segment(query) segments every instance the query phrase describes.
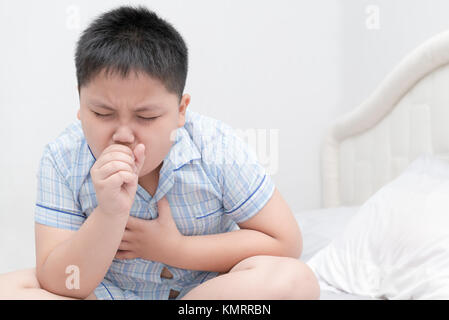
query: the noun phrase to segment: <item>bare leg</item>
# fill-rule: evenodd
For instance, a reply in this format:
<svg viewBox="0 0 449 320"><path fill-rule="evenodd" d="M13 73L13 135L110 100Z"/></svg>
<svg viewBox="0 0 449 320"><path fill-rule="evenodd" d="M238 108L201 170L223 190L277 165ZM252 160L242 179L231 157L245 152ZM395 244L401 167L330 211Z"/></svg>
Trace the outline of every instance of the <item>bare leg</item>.
<svg viewBox="0 0 449 320"><path fill-rule="evenodd" d="M207 281L196 287L186 294L182 299L187 300L205 299L210 300L231 299L252 299L256 300L265 299L269 300L282 299L294 299L309 300L318 299L320 295L320 290L318 281L310 267L301 261L297 259L285 257L267 256L255 256L243 260L234 266L228 273L221 275Z"/></svg>
<svg viewBox="0 0 449 320"><path fill-rule="evenodd" d="M34 268L16 271L0 275L0 300L77 300L72 298L55 294L41 288L36 276L35 267ZM86 299L97 299L93 293Z"/></svg>

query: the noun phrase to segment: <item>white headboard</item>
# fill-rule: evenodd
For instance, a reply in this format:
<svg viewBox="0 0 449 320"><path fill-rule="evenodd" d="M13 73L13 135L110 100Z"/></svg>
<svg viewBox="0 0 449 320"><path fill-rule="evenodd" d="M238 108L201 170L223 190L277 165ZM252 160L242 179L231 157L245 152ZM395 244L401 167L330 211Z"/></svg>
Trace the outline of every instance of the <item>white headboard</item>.
<svg viewBox="0 0 449 320"><path fill-rule="evenodd" d="M442 156L449 156L449 30L433 37L411 52L386 78L367 100L350 113L337 120L326 135L322 148L322 195L323 207L352 206L361 205L375 192L402 172L409 163L422 153L430 153Z"/></svg>

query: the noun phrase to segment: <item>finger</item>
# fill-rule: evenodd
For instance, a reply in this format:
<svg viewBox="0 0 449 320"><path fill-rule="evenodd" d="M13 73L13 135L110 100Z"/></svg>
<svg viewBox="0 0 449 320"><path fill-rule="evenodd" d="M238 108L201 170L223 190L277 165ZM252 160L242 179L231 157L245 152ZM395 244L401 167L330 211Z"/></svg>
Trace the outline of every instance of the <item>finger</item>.
<svg viewBox="0 0 449 320"><path fill-rule="evenodd" d="M133 151L133 152L135 156L135 164L137 169L137 173L141 173L140 172L143 166L145 158L145 150L146 148L144 144L138 144L134 150Z"/></svg>
<svg viewBox="0 0 449 320"><path fill-rule="evenodd" d="M166 198L165 194L161 199L157 202L158 208L164 208L169 207L169 203L167 199Z"/></svg>
<svg viewBox="0 0 449 320"><path fill-rule="evenodd" d="M131 248L131 243L122 240L122 242L120 244L118 249L121 251L129 251Z"/></svg>
<svg viewBox="0 0 449 320"><path fill-rule="evenodd" d="M137 257L134 252L130 251L126 251L118 250L115 256L116 259L124 260L125 259L132 259L137 258Z"/></svg>
<svg viewBox="0 0 449 320"><path fill-rule="evenodd" d="M97 178L101 180L103 180L116 173L120 171L127 171L131 173L135 173L135 170L129 163L120 161L111 161L103 166L100 170L98 170Z"/></svg>
<svg viewBox="0 0 449 320"><path fill-rule="evenodd" d="M171 214L171 210L169 204L169 203L165 196L164 196L157 202L158 210L158 214L163 217Z"/></svg>
<svg viewBox="0 0 449 320"><path fill-rule="evenodd" d="M125 232L127 232L126 230L133 230L137 229L140 225L142 219L137 218L129 215L126 227Z"/></svg>
<svg viewBox="0 0 449 320"><path fill-rule="evenodd" d="M112 152L120 152L125 153L132 157L134 157L134 155L131 149L131 148L121 144L112 144L103 150L102 155Z"/></svg>
<svg viewBox="0 0 449 320"><path fill-rule="evenodd" d="M135 162L133 158L129 155L121 152L115 152L115 151L106 154L100 157L95 164L98 169L100 169L105 165L110 162L115 161L121 161L127 163L132 166L134 166Z"/></svg>
<svg viewBox="0 0 449 320"><path fill-rule="evenodd" d="M122 237L122 241L131 242L132 242L133 238L132 235L132 231L128 230L130 229L125 229L124 233Z"/></svg>
<svg viewBox="0 0 449 320"><path fill-rule="evenodd" d="M123 186L124 184L128 184L131 186L135 183L137 183L136 175L127 171L119 171L106 179L102 181L103 184L108 186L111 188L119 188Z"/></svg>

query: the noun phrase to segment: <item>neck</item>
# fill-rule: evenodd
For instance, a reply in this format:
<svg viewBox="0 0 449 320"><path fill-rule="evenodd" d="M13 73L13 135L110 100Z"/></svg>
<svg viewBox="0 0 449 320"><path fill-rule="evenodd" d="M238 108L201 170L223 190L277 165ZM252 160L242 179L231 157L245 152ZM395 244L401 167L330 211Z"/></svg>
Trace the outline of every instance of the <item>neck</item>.
<svg viewBox="0 0 449 320"><path fill-rule="evenodd" d="M144 176L139 178L138 183L153 197L156 192L159 180L159 175L161 167L162 169L163 162L161 162L161 164L155 169L151 172Z"/></svg>

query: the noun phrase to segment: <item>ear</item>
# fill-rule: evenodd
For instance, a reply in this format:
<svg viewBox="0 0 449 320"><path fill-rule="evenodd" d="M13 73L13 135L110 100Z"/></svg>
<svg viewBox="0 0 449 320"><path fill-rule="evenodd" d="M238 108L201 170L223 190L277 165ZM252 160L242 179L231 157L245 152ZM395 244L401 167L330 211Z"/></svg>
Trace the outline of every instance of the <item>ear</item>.
<svg viewBox="0 0 449 320"><path fill-rule="evenodd" d="M80 115L80 108L77 113L77 116L78 120L81 120Z"/></svg>
<svg viewBox="0 0 449 320"><path fill-rule="evenodd" d="M189 94L184 94L182 97L181 102L179 108L178 127L183 127L185 123L185 113L188 106L190 102L191 98Z"/></svg>

